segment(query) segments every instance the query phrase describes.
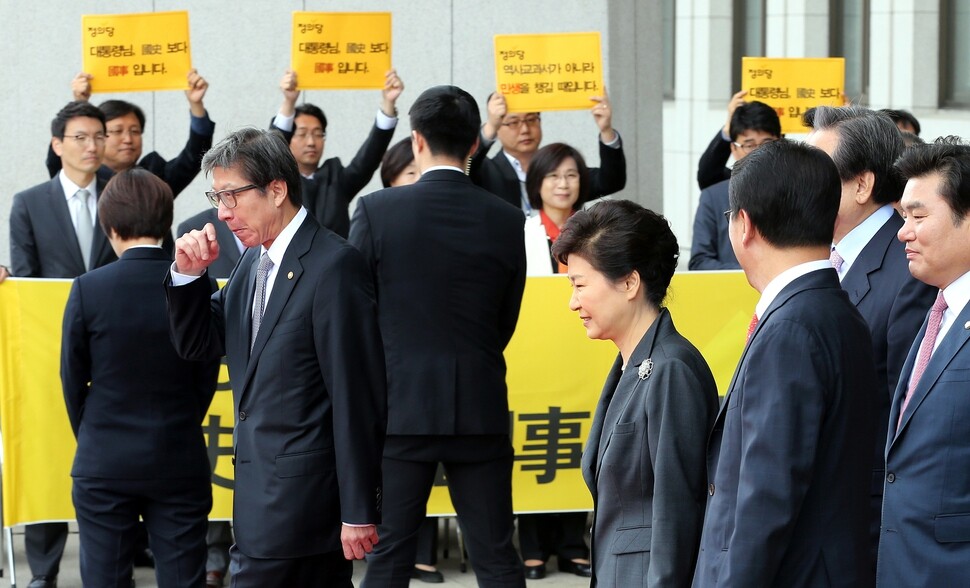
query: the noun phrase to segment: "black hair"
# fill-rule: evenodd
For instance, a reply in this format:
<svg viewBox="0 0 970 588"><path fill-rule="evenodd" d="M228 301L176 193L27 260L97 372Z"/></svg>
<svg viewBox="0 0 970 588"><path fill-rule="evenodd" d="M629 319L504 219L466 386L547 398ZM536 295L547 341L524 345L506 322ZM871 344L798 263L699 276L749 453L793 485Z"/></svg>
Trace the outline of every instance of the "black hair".
<svg viewBox="0 0 970 588"><path fill-rule="evenodd" d="M295 118L301 115L308 115L317 118L320 122L322 131L326 132L327 124L327 120L322 109L315 105L311 104L303 104L295 108L294 122L295 124Z"/></svg>
<svg viewBox="0 0 970 588"><path fill-rule="evenodd" d="M274 180L283 180L287 186L289 199L294 206L298 207L302 206L301 179L297 163L283 137L279 132L270 130L260 130L250 126L233 132L205 153L202 163L202 171L208 175L215 167L227 169L236 166L247 180L263 189Z"/></svg>
<svg viewBox="0 0 970 588"><path fill-rule="evenodd" d="M738 106L732 115L729 127L730 136L732 141L736 141L741 133L751 130L765 132L777 138L782 136L779 116L773 108L759 101L752 101Z"/></svg>
<svg viewBox="0 0 970 588"><path fill-rule="evenodd" d="M546 175L553 173L565 159L571 158L575 161L579 174L580 186L578 198L572 207L573 211L580 209L587 200L590 188L589 170L580 152L569 145L562 143L552 143L538 150L530 162L525 184L526 192L530 205L537 210L542 209L541 190L542 184Z"/></svg>
<svg viewBox="0 0 970 588"><path fill-rule="evenodd" d="M879 112L886 114L898 127L898 122L903 122L914 129L914 133L918 136L922 130L919 122L911 112L905 110L891 109L881 109Z"/></svg>
<svg viewBox="0 0 970 588"><path fill-rule="evenodd" d="M112 230L122 239L147 237L158 239L170 234L173 216L173 194L171 188L161 179L147 170L136 167L121 172L113 176L106 186L98 199L98 219L104 233L110 235Z"/></svg>
<svg viewBox="0 0 970 588"><path fill-rule="evenodd" d="M99 120L104 128L105 122L105 116L100 110L89 103L84 101L73 101L64 106L55 116L51 123L51 132L52 136L63 140L67 123L72 119L81 117L92 118Z"/></svg>
<svg viewBox="0 0 970 588"><path fill-rule="evenodd" d="M958 136L940 137L932 144L915 145L907 149L895 165L906 179L915 178L937 173L940 177L938 193L950 209L955 227L959 226L970 212L970 147Z"/></svg>
<svg viewBox="0 0 970 588"><path fill-rule="evenodd" d="M434 155L445 156L465 162L478 136L481 120L477 104L469 93L455 86L442 85L426 89L416 100L409 111L411 128L422 135L427 142L430 152Z"/></svg>
<svg viewBox="0 0 970 588"><path fill-rule="evenodd" d="M390 187L392 183L414 160L412 145L412 139L408 137L398 142L387 150L381 162L380 175L382 184L385 188Z"/></svg>
<svg viewBox="0 0 970 588"><path fill-rule="evenodd" d="M104 114L106 122L133 113L136 117L142 130L144 130L146 121L145 115L141 108L136 105L126 101L120 100L109 100L102 103L99 108Z"/></svg>

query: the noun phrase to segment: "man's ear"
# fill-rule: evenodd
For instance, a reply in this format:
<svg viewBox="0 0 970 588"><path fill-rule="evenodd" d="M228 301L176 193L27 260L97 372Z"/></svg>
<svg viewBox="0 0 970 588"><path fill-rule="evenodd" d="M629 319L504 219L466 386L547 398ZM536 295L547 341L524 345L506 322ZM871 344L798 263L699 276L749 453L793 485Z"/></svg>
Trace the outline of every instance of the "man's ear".
<svg viewBox="0 0 970 588"><path fill-rule="evenodd" d="M867 170L861 173L852 180L852 184L854 188L854 198L856 203L860 205L868 204L871 200L873 190L875 181L875 177L872 171Z"/></svg>
<svg viewBox="0 0 970 588"><path fill-rule="evenodd" d="M63 146L63 139L56 137L52 137L51 142L51 146L54 152L60 157L62 156Z"/></svg>

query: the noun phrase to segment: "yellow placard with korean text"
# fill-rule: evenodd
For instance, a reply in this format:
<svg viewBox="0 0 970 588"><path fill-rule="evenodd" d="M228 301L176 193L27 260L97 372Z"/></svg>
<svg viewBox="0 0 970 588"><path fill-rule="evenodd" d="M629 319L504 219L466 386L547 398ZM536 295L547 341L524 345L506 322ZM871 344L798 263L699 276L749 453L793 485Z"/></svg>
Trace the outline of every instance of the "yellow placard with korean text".
<svg viewBox="0 0 970 588"><path fill-rule="evenodd" d="M749 92L745 99L760 101L774 108L779 115L782 133L805 133L808 129L803 125L802 118L808 109L818 106L842 106L844 102L845 58L780 58L742 57L741 89Z"/></svg>
<svg viewBox="0 0 970 588"><path fill-rule="evenodd" d="M572 288L565 276L528 278L516 332L505 352L514 461L513 472L513 506L517 513L589 510L592 504L579 464L603 385L618 351L611 341L589 341L577 315L567 308ZM0 428L3 444L3 521L6 526L32 522L74 520L70 472L76 446L63 402L59 373L62 315L72 281L11 278L0 284ZM744 344L746 328L758 297L741 272L692 272L675 274L666 300L677 330L699 348L713 371L721 394L725 393ZM231 518L233 481L232 432L235 416L227 370L223 364L214 398L202 426L212 470L213 505L209 519ZM437 479L428 504L428 514L445 515L454 513L443 478Z"/></svg>
<svg viewBox="0 0 970 588"><path fill-rule="evenodd" d="M391 14L386 12L334 13L294 11L293 16L292 51L291 67L297 74L298 88L303 89L381 89L384 85L385 74L391 67L391 43L392 39Z"/></svg>
<svg viewBox="0 0 970 588"><path fill-rule="evenodd" d="M600 34L596 32L579 33L516 35L498 35L494 36L496 89L505 96L509 112L538 112L552 110L577 110L591 108L590 97L604 95L604 85Z"/></svg>
<svg viewBox="0 0 970 588"><path fill-rule="evenodd" d="M188 15L187 11L82 16L82 58L83 70L91 75L91 89L93 93L168 90L185 90L187 86L187 75L192 66Z"/></svg>

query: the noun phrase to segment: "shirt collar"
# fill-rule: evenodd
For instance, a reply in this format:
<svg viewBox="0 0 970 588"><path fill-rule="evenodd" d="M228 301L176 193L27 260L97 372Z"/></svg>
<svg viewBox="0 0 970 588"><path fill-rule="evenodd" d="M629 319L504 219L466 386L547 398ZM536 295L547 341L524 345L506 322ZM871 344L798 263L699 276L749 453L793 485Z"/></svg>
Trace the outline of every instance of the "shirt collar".
<svg viewBox="0 0 970 588"><path fill-rule="evenodd" d="M263 246L261 246L260 254L267 252L275 267L279 267L282 262L285 252L296 233L307 217L307 212L305 208L301 206L297 213L275 239L268 250Z"/></svg>
<svg viewBox="0 0 970 588"><path fill-rule="evenodd" d="M518 177L519 181L524 183L526 180L526 172L523 168L519 160L512 156L504 150L502 150L502 154L507 158L512 167L515 171Z"/></svg>
<svg viewBox="0 0 970 588"><path fill-rule="evenodd" d="M958 278L943 290L943 296L947 304L947 309L946 314L953 313L951 321L956 319L970 301L970 272L967 272Z"/></svg>
<svg viewBox="0 0 970 588"><path fill-rule="evenodd" d="M886 204L879 208L842 238L834 247L843 260L843 264L839 272L840 278L845 276L851 266L856 260L866 246L887 221L896 213L892 205Z"/></svg>
<svg viewBox="0 0 970 588"><path fill-rule="evenodd" d="M427 173L432 171L445 170L456 171L464 175L465 172L461 169L455 166L445 165L436 165L428 168L421 173L422 176Z"/></svg>
<svg viewBox="0 0 970 588"><path fill-rule="evenodd" d="M827 260L815 260L794 266L782 272L769 282L763 291L760 299L756 306L756 314L760 320L765 312L777 296L785 287L798 278L811 272L824 269L832 269L830 262Z"/></svg>
<svg viewBox="0 0 970 588"><path fill-rule="evenodd" d="M67 177L63 169L58 173L58 178L62 187L66 200L70 200L82 187L77 185ZM95 176L87 187L83 189L87 189L92 196L97 197L97 177Z"/></svg>

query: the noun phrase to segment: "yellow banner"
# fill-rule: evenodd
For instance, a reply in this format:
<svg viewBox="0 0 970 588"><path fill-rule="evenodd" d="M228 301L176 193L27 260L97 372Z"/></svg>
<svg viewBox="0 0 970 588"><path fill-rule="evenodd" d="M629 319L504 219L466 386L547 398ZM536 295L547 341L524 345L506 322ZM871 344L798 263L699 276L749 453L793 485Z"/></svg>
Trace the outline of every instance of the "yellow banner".
<svg viewBox="0 0 970 588"><path fill-rule="evenodd" d="M82 56L83 70L92 75L91 88L93 93L166 90L186 90L186 77L191 67L188 15L186 11L133 14L101 15L82 15Z"/></svg>
<svg viewBox="0 0 970 588"><path fill-rule="evenodd" d="M385 73L391 68L391 46L392 34L390 13L332 13L295 11L293 17L292 50L291 67L297 74L299 89L383 89Z"/></svg>
<svg viewBox="0 0 970 588"><path fill-rule="evenodd" d="M513 499L516 512L587 510L593 506L580 472L580 458L604 381L618 351L610 341L589 341L578 317L568 309L570 284L563 276L529 278L517 330L506 352L515 462L513 474ZM54 520L73 520L70 471L76 446L67 417L59 377L59 357L62 314L70 288L69 280L9 279L0 286L0 430L3 434L3 512L5 525ZM675 275L667 301L678 330L699 348L710 364L722 393L726 390L744 342L744 334L758 296L740 272L695 272ZM213 470L213 519L230 519L233 480L232 453L233 408L226 367L222 367L217 391L203 426ZM438 479L429 501L429 514L453 514L443 478Z"/></svg>
<svg viewBox="0 0 970 588"><path fill-rule="evenodd" d="M593 105L589 97L604 95L604 89L600 34L596 32L580 33L519 35L495 35L494 40L497 90L505 96L509 112L538 112L552 110L569 110L588 109Z"/></svg>
<svg viewBox="0 0 970 588"><path fill-rule="evenodd" d="M757 100L774 108L779 115L782 133L804 133L808 131L802 122L802 117L808 109L817 106L843 106L845 58L778 58L742 57L742 90L748 91L747 100Z"/></svg>

